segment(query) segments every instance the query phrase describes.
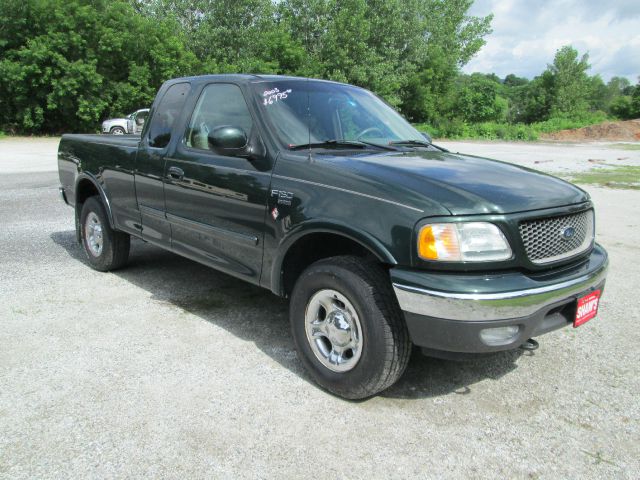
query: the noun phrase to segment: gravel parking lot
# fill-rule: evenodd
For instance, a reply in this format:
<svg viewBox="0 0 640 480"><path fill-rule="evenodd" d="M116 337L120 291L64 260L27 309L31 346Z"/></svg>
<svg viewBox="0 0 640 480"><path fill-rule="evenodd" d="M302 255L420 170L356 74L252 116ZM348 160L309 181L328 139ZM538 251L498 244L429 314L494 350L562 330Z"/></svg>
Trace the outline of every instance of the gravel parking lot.
<svg viewBox="0 0 640 480"><path fill-rule="evenodd" d="M640 471L640 320L638 301L640 250L640 191L588 187L597 208L598 238L612 257L609 278L599 317L576 330L569 328L540 337L540 349L532 354L511 351L467 364L426 358L416 352L400 382L380 396L361 402L347 402L325 393L312 383L296 358L287 318L287 304L270 293L138 241L133 241L130 267L107 275L90 270L74 237L73 211L57 198L56 139L7 139L0 139L0 478L411 478L637 478ZM442 143L449 148L510 161L557 173L585 170L599 166L595 160L640 166L640 150L621 151L609 145L462 143Z"/></svg>

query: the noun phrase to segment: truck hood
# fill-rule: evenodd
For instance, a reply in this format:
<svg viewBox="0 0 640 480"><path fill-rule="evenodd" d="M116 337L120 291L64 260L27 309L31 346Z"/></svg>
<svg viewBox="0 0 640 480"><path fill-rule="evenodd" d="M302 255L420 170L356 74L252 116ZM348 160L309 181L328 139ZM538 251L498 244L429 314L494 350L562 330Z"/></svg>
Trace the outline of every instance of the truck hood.
<svg viewBox="0 0 640 480"><path fill-rule="evenodd" d="M410 204L421 203L417 206L431 212L434 203L446 208L452 215L491 214L503 214L556 207L586 202L590 199L586 192L563 180L534 170L494 160L467 155L430 151L412 151L381 154L367 154L351 156L345 161L345 157L331 157L349 170L369 187L375 186L378 193L396 201Z"/></svg>

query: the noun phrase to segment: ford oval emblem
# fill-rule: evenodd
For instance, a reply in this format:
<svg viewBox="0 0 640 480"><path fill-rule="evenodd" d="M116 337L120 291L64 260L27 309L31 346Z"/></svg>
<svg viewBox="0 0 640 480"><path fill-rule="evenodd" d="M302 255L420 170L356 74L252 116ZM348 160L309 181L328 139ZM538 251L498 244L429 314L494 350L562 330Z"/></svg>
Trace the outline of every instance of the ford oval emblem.
<svg viewBox="0 0 640 480"><path fill-rule="evenodd" d="M568 240L574 237L575 233L575 228L573 227L567 227L561 232L561 236L564 240Z"/></svg>

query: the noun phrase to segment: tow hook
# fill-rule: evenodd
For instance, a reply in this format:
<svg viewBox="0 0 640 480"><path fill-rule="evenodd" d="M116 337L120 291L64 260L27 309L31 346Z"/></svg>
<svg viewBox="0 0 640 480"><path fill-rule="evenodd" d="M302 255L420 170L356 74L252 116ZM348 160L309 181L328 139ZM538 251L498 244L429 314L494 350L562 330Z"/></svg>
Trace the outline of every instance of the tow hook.
<svg viewBox="0 0 640 480"><path fill-rule="evenodd" d="M533 351L538 349L539 347L539 343L535 340L530 338L521 345L520 348L527 351Z"/></svg>

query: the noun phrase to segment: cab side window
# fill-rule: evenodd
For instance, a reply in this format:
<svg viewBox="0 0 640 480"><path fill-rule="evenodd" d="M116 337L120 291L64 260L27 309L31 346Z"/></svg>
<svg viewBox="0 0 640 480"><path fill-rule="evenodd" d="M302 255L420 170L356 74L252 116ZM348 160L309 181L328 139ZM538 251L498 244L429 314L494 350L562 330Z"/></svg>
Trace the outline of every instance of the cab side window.
<svg viewBox="0 0 640 480"><path fill-rule="evenodd" d="M232 84L209 84L203 91L198 101L187 130L186 143L188 147L205 150L210 150L211 146L209 139L210 132L221 127L234 127L242 129L248 138L253 127L253 121L244 97L239 87Z"/></svg>
<svg viewBox="0 0 640 480"><path fill-rule="evenodd" d="M149 146L156 148L164 148L170 143L173 124L178 117L190 90L190 83L179 83L171 86L166 92L155 111L149 130Z"/></svg>

